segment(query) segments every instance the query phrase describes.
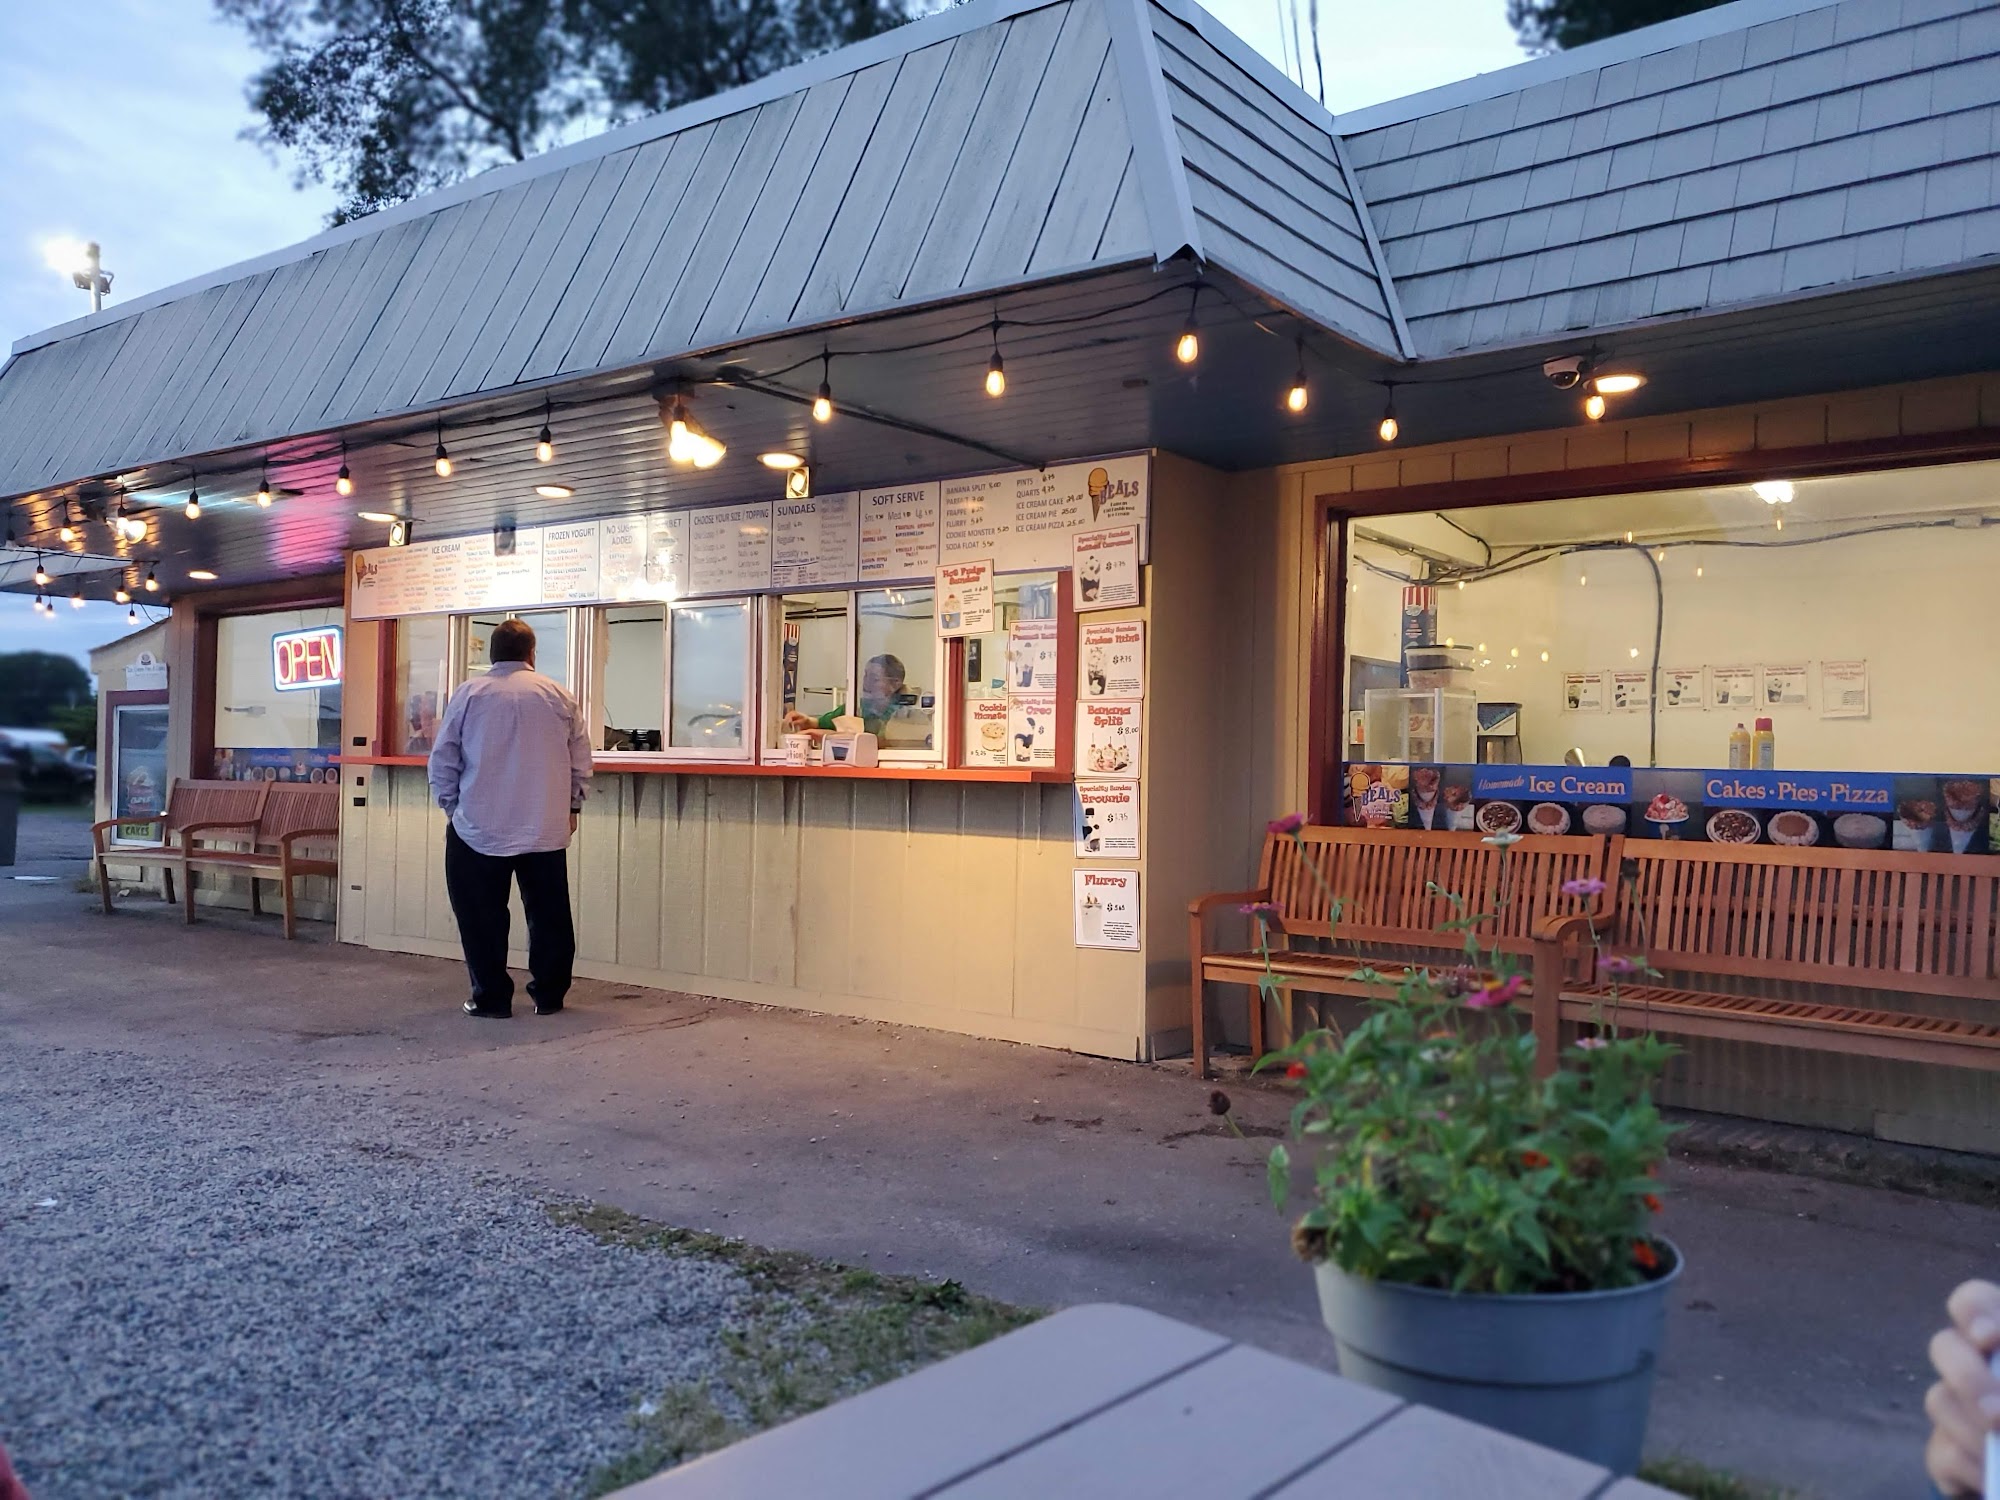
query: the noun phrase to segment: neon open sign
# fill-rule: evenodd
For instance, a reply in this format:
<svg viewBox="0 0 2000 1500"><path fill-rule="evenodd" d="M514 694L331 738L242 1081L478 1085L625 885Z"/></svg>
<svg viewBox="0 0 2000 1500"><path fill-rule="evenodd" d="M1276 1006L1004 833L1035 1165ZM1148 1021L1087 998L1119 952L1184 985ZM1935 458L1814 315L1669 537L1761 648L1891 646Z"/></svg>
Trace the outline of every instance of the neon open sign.
<svg viewBox="0 0 2000 1500"><path fill-rule="evenodd" d="M274 686L279 691L295 691L337 685L342 681L343 659L342 628L336 624L276 634L272 639Z"/></svg>

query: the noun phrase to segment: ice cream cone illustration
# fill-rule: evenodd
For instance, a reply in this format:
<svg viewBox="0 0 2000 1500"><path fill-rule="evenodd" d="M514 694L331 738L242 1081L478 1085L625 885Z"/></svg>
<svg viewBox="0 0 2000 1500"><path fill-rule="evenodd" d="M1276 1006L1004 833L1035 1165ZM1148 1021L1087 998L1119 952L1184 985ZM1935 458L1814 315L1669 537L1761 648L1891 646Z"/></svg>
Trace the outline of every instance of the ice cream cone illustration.
<svg viewBox="0 0 2000 1500"><path fill-rule="evenodd" d="M1100 518L1107 493L1109 489L1109 472L1101 466L1092 468L1087 477L1086 483L1091 509L1091 518L1093 522Z"/></svg>

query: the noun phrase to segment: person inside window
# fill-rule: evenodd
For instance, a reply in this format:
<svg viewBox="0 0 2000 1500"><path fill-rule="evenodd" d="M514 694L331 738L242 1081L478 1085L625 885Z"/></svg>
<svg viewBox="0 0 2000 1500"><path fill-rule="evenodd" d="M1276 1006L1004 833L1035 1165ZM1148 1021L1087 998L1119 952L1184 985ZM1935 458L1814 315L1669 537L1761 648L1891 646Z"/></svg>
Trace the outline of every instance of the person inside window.
<svg viewBox="0 0 2000 1500"><path fill-rule="evenodd" d="M894 654L884 653L869 659L863 668L858 707L864 730L879 737L883 735L905 692L907 673L903 662ZM849 712L844 702L817 718L794 712L786 715L785 728L789 733L815 729L829 731L835 728L835 721Z"/></svg>

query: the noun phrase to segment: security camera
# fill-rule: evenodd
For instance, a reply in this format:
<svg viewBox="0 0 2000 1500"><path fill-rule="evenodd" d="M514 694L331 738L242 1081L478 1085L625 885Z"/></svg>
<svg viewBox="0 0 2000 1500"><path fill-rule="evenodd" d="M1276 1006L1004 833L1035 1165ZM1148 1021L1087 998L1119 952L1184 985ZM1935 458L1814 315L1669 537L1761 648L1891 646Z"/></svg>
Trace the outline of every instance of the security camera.
<svg viewBox="0 0 2000 1500"><path fill-rule="evenodd" d="M1577 355L1554 358L1545 362L1542 368L1545 376L1558 390L1568 390L1578 385L1587 373L1590 361L1587 356Z"/></svg>

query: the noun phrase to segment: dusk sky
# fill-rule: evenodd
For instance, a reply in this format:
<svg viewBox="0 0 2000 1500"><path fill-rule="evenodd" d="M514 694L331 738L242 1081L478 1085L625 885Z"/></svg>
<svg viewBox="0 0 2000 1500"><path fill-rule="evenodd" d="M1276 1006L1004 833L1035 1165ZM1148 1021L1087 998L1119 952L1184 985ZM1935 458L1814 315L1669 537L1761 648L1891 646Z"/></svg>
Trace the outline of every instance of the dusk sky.
<svg viewBox="0 0 2000 1500"><path fill-rule="evenodd" d="M208 0L102 0L88 8L0 0L0 139L8 143L0 175L0 344L87 312L85 296L44 266L41 246L50 237L96 238L115 280L113 303L306 238L321 228L333 198L324 188L295 188L290 165L239 138L252 119L244 89L259 60L238 32L214 20ZM1321 7L1328 104L1337 113L1521 61L1499 0L1327 0ZM128 631L124 610L102 602L37 618L26 595L0 594L0 650L49 649L77 654ZM1208 9L1276 62L1280 57L1278 0L1212 0Z"/></svg>

